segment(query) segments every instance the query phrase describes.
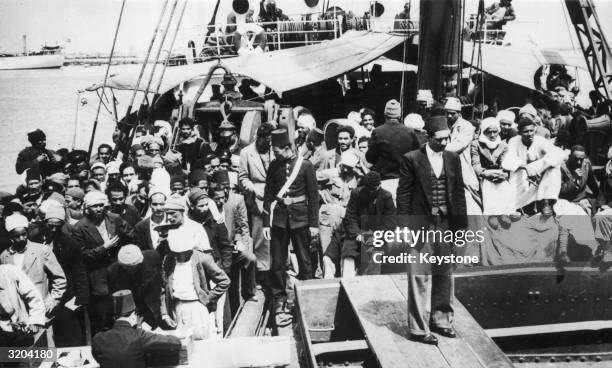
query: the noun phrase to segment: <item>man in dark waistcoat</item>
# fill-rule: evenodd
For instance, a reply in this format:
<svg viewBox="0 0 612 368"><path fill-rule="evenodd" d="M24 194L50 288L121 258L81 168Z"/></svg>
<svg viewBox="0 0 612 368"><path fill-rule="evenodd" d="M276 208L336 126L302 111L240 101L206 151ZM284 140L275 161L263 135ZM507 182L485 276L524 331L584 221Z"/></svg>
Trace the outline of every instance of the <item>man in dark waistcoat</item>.
<svg viewBox="0 0 612 368"><path fill-rule="evenodd" d="M277 129L272 132L272 143L275 159L270 163L264 191L264 211L263 218L264 224L263 233L265 238L270 240L271 266L270 285L273 298L273 304L277 325L285 325L291 323L291 314L285 305L286 301L286 273L288 254L288 248L290 240L297 257L299 269L298 279L304 280L314 278L310 255L310 239L318 234L318 225L319 199L316 175L312 163L296 155L286 129ZM285 185L291 177L296 165L298 172L290 186L286 190Z"/></svg>
<svg viewBox="0 0 612 368"><path fill-rule="evenodd" d="M456 153L444 150L451 136L445 116L430 117L426 124L429 140L424 146L403 156L397 193L397 210L401 226L408 226L412 229L437 230L443 233L447 230L455 231L466 227L466 207L460 159ZM416 245L410 249L410 253L416 256L417 262L409 264L408 271L409 283L408 296L409 327L413 340L436 345L438 341L431 331L447 337L455 337L456 334L452 326L453 310L454 284L452 273L453 264L445 263L438 265L420 262L419 253L430 253L430 255L443 256L452 254L452 245L436 236L423 243L420 238L415 241ZM431 298L431 315L427 309L428 299Z"/></svg>

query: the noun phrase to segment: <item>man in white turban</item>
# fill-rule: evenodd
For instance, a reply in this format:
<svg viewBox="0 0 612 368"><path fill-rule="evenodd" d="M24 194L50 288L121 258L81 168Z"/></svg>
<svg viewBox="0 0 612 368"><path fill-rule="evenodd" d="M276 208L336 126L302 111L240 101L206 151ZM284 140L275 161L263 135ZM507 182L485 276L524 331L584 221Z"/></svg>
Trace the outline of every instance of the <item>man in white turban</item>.
<svg viewBox="0 0 612 368"><path fill-rule="evenodd" d="M0 254L0 264L11 264L24 271L31 281L36 285L44 300L47 315L51 315L59 303L66 289L66 278L63 270L56 258L51 248L42 244L33 242L28 239L28 229L29 223L27 219L19 213L14 213L6 218L5 225L11 246Z"/></svg>

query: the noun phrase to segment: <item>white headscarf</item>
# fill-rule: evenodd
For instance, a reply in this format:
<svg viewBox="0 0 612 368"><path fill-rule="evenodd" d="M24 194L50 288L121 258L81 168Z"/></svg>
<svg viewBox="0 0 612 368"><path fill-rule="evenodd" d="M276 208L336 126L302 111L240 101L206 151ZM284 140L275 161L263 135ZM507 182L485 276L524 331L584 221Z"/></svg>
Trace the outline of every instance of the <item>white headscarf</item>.
<svg viewBox="0 0 612 368"><path fill-rule="evenodd" d="M420 114L412 113L406 116L404 120L404 125L415 130L421 130L425 127L425 123L423 119Z"/></svg>
<svg viewBox="0 0 612 368"><path fill-rule="evenodd" d="M496 128L499 133L500 129L500 124L497 118L490 117L483 120L480 125L480 135L478 140L492 150L497 148L501 142L501 139L499 135L497 137L493 142L485 135L486 130L492 128Z"/></svg>

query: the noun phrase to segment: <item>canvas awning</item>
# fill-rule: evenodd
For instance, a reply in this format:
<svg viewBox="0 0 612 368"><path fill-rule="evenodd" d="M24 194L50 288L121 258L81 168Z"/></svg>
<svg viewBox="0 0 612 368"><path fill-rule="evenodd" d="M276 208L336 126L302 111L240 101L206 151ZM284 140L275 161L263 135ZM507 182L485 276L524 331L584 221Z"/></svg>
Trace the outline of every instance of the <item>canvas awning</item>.
<svg viewBox="0 0 612 368"><path fill-rule="evenodd" d="M404 41L405 37L382 32L364 31L350 31L339 38L318 44L252 55L223 59L222 61L233 73L251 78L269 87L279 94L335 77L368 63L379 57ZM160 93L164 93L183 82L204 76L217 61L208 62L167 68L160 89ZM117 89L130 90L134 88L138 77L139 69L133 72L114 75L107 81L107 87ZM155 85L162 68L157 67L153 85ZM91 91L102 87L102 83L86 88ZM144 90L145 83L141 83L139 90ZM145 71L145 76L150 75Z"/></svg>
<svg viewBox="0 0 612 368"><path fill-rule="evenodd" d="M575 67L583 71L589 72L582 54L572 51L545 49L538 49L534 47L502 46L484 44L482 47L482 64L480 70L500 78L530 89L536 89L534 83L534 78L535 74L540 67L544 65L560 64L570 67ZM472 61L472 53L473 43L465 41L464 45L463 58L464 62L470 64ZM476 49L474 55L474 67L477 67L477 54L478 50ZM589 84L585 88L592 87L591 80L582 81Z"/></svg>

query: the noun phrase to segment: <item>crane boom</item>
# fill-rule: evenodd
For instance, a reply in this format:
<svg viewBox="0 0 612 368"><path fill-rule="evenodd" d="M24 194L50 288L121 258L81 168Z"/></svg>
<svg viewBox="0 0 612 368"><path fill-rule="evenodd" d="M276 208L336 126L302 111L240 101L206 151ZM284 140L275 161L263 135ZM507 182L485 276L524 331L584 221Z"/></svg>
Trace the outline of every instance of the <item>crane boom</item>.
<svg viewBox="0 0 612 368"><path fill-rule="evenodd" d="M610 85L612 82L612 57L610 47L604 34L596 11L595 6L592 0L564 0L573 25L589 70L594 87L602 96L608 100L612 99L612 94Z"/></svg>

